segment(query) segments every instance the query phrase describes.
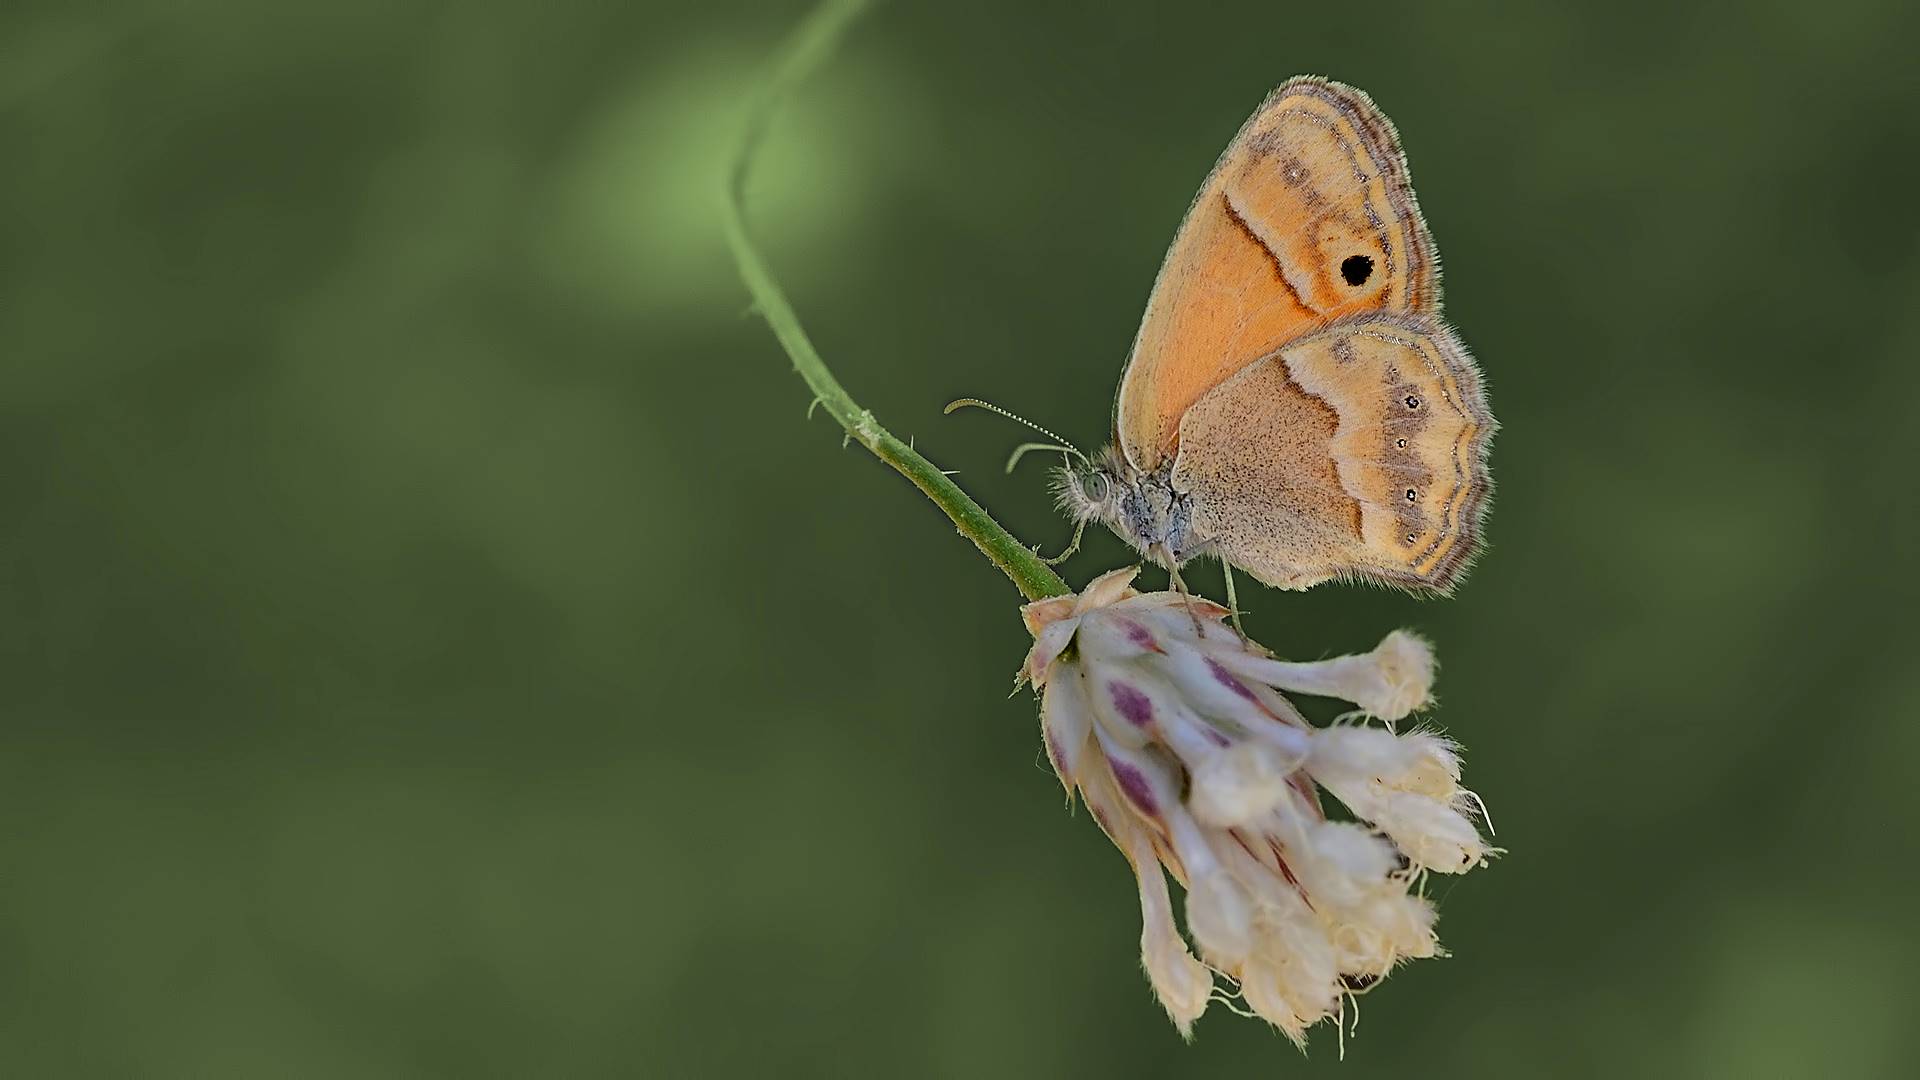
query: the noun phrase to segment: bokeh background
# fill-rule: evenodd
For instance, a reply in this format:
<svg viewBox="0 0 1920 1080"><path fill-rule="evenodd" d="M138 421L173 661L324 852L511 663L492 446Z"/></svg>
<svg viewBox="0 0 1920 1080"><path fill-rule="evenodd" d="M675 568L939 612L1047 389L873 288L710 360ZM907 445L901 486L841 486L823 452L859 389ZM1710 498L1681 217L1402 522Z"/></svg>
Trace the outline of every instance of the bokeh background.
<svg viewBox="0 0 1920 1080"><path fill-rule="evenodd" d="M0 11L0 1074L22 1077L803 1076L1897 1076L1913 1069L1914 840L1920 819L1914 411L1920 396L1920 15L1894 0L1720 5L901 4L874 12L779 119L752 189L754 222L818 341L852 391L1035 543L1064 542L1037 465L1001 474L1019 428L940 404L975 393L1095 444L1160 254L1211 160L1271 84L1305 71L1365 86L1400 125L1447 268L1447 311L1484 362L1500 419L1491 552L1456 599L1434 603L1349 587L1247 596L1253 633L1295 657L1361 650L1402 624L1437 640L1443 708L1511 855L1439 892L1450 959L1414 965L1370 997L1343 1063L1326 1028L1305 1059L1261 1025L1216 1012L1184 1046L1151 1000L1135 956L1138 912L1124 862L1044 770L1032 700L1006 693L1025 644L1013 591L911 488L841 440L753 317L718 238L718 174L742 101L802 3L24 3ZM1068 568L1078 582L1125 559L1103 533Z"/></svg>

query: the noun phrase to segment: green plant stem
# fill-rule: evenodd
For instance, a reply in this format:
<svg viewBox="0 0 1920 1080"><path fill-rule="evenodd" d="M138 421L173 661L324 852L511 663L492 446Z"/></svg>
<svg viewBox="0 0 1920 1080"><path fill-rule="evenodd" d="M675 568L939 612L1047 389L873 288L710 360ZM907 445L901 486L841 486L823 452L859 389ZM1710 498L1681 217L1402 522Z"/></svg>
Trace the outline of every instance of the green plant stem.
<svg viewBox="0 0 1920 1080"><path fill-rule="evenodd" d="M792 306L748 232L745 220L745 190L750 168L773 113L797 83L812 71L832 50L849 23L866 7L866 0L826 0L795 29L771 75L752 102L730 161L724 210L725 230L743 281L770 327L819 402L850 436L924 492L985 555L1008 576L1026 597L1033 600L1070 593L1067 584L1027 546L1012 535L935 465L885 429L845 391L812 344Z"/></svg>

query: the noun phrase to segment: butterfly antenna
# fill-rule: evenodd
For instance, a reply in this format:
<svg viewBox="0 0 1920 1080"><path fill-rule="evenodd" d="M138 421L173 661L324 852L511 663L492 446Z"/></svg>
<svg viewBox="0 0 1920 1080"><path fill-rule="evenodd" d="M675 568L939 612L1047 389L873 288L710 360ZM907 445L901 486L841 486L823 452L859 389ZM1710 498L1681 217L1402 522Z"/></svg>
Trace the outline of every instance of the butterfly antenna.
<svg viewBox="0 0 1920 1080"><path fill-rule="evenodd" d="M1070 454L1080 456L1084 461L1084 456L1074 447L1058 444L1038 442L1029 442L1017 446L1012 452L1004 468L1008 475L1012 473L1021 459L1028 453L1036 451L1062 452L1064 456Z"/></svg>
<svg viewBox="0 0 1920 1080"><path fill-rule="evenodd" d="M950 414L962 408L973 407L989 411L1016 422L1052 439L1059 445L1050 447L1037 444L1030 444L1017 450L1008 465L1009 471L1023 453L1030 449L1056 449L1070 453L1084 461L1088 460L1086 455L1069 441L1049 430L1003 408L975 398L961 398L948 403L943 410L943 414Z"/></svg>

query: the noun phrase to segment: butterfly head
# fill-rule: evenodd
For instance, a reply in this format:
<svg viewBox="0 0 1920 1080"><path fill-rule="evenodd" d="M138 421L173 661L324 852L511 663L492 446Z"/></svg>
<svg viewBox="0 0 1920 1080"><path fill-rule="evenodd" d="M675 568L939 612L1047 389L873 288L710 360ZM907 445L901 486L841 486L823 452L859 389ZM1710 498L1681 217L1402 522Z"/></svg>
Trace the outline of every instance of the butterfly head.
<svg viewBox="0 0 1920 1080"><path fill-rule="evenodd" d="M1165 565L1178 566L1200 552L1201 543L1193 536L1191 502L1187 495L1175 490L1166 474L1144 474L1134 467L1117 447L1110 447L1093 456L1069 459L1056 473L1054 487L1059 507L1077 522L1099 521L1150 558Z"/></svg>

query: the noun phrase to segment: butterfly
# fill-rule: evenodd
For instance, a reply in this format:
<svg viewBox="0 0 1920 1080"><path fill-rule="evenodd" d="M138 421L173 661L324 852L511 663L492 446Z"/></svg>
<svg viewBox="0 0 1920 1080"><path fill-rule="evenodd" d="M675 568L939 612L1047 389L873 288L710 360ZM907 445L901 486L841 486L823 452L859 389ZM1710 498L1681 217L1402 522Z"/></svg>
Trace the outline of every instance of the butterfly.
<svg viewBox="0 0 1920 1080"><path fill-rule="evenodd" d="M1487 458L1495 426L1479 369L1459 337L1440 319L1439 259L1412 189L1396 130L1364 92L1320 77L1297 77L1276 88L1232 140L1187 212L1157 278L1119 387L1113 418L1116 442L1098 455L1070 458L1055 480L1059 501L1081 526L1098 520L1173 574L1191 558L1213 556L1271 586L1298 590L1332 579L1365 581L1423 593L1449 593L1477 554L1491 487Z"/></svg>

